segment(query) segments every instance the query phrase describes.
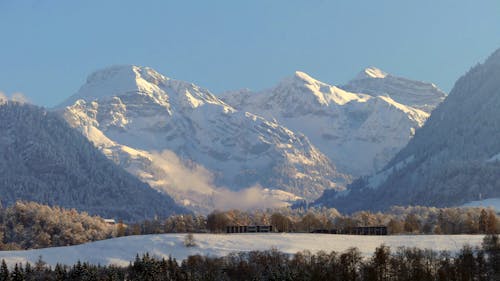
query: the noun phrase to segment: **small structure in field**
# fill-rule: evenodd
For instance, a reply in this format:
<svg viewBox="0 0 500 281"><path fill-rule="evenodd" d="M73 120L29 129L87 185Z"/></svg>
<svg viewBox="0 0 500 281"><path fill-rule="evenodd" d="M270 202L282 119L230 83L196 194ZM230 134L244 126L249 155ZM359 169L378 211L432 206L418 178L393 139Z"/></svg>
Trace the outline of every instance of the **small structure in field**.
<svg viewBox="0 0 500 281"><path fill-rule="evenodd" d="M371 226L369 227L352 227L344 229L317 229L310 232L312 233L335 234L359 235L388 235L388 231L386 226Z"/></svg>
<svg viewBox="0 0 500 281"><path fill-rule="evenodd" d="M257 225L253 226L227 226L226 229L226 233L268 233L273 231L273 227L270 225Z"/></svg>

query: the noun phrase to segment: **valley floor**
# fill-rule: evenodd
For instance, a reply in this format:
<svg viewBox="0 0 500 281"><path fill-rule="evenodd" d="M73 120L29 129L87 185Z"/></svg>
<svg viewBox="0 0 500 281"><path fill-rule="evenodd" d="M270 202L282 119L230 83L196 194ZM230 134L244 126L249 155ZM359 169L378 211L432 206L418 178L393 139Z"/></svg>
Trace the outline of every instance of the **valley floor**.
<svg viewBox="0 0 500 281"><path fill-rule="evenodd" d="M377 246L384 244L391 247L393 251L400 246L430 249L437 251L446 250L455 253L465 244L473 246L480 246L484 235L412 235L390 236L361 236L345 235L273 233L271 234L193 234L197 247L186 248L183 243L186 234L173 234L149 235L122 237L74 246L21 251L0 251L0 260L5 259L8 264L29 262L34 263L41 257L44 261L51 265L58 263L73 265L79 260L89 262L93 264L113 264L126 266L135 259L136 254L149 253L158 257L166 257L170 255L180 261L191 255L199 254L213 256L223 256L233 252L257 250L267 250L275 248L282 252L293 254L299 251L308 250L312 252L317 252L321 250L342 252L350 247L357 247L365 257L371 256Z"/></svg>

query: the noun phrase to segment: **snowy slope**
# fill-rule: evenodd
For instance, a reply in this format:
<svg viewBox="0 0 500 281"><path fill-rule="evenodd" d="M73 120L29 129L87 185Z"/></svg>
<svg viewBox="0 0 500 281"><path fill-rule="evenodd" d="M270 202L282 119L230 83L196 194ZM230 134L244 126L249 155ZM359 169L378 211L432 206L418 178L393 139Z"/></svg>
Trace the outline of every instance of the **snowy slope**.
<svg viewBox="0 0 500 281"><path fill-rule="evenodd" d="M498 109L500 105L500 48L484 62L473 67L465 75L458 79L449 95L434 111L423 127L419 130L411 140L388 164L384 171L375 176L358 180L349 187L350 191L347 196L338 199L332 191L319 199L318 203L329 206L334 206L344 212L370 209L375 210L385 209L393 205L419 205L441 207L460 206L472 201L500 198L500 163L497 158L500 150L500 113Z"/></svg>
<svg viewBox="0 0 500 281"><path fill-rule="evenodd" d="M149 253L155 256L168 258L169 255L180 261L191 255L198 254L214 256L224 256L233 252L276 249L285 253L294 254L299 251L308 250L314 253L320 251L334 251L341 252L351 247L358 247L364 257L370 257L376 248L382 244L389 246L394 250L398 247L415 247L439 251L446 250L454 254L465 244L473 246L481 246L483 235L431 235L409 236L360 236L338 235L298 234L274 234L240 234L228 235L206 234L194 234L194 238L197 243L196 247L188 248L183 245L183 241L186 234L149 235L124 237L73 246L23 251L0 251L0 259L5 259L7 263L11 265L15 263L36 262L40 257L50 265L58 263L73 265L79 260L101 265L112 264L126 266L135 259L136 254Z"/></svg>
<svg viewBox="0 0 500 281"><path fill-rule="evenodd" d="M435 85L431 83L421 82L391 75L375 67L371 67L363 70L352 80L346 85L341 87L348 91L368 94L373 96L386 95L390 97L397 102L409 106L416 108L429 113L440 103L445 99L446 94Z"/></svg>
<svg viewBox="0 0 500 281"><path fill-rule="evenodd" d="M491 207L497 211L495 212L500 212L500 198L490 198L488 199L473 201L467 203L462 205L461 207L484 207L486 208Z"/></svg>
<svg viewBox="0 0 500 281"><path fill-rule="evenodd" d="M297 72L291 77L286 78L275 87L269 90L253 93L247 90L223 93L221 97L224 101L238 109L258 114L283 124L294 131L304 133L318 149L325 153L341 172L356 176L371 174L380 169L410 140L416 129L422 126L428 117L428 113L397 102L388 96L374 96L349 92L342 89L319 81L302 72ZM374 70L373 76L382 75Z"/></svg>
<svg viewBox="0 0 500 281"><path fill-rule="evenodd" d="M191 83L170 79L147 67L129 66L115 66L92 73L78 92L64 103L64 117L73 127L77 128L111 159L157 189L171 194L177 201L196 210L206 211L215 208L225 208L224 204L235 198L248 199L265 207L283 203L283 198L317 198L325 188L342 188L349 179L336 171L328 158L312 145L306 136L296 133L274 121L270 121L254 114L234 109L206 90Z"/></svg>
<svg viewBox="0 0 500 281"><path fill-rule="evenodd" d="M14 204L18 200L32 201L85 211L93 215L131 221L150 219L156 216L166 217L174 213L187 213L187 210L176 205L170 197L154 190L105 157L84 137L70 126L56 114L35 106L10 102L0 106L0 205L6 206Z"/></svg>

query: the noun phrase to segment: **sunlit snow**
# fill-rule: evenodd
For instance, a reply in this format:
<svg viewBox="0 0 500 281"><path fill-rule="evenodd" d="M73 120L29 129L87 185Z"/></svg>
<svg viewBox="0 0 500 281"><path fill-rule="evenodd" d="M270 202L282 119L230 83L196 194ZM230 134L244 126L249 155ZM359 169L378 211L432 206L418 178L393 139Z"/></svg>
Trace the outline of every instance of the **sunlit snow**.
<svg viewBox="0 0 500 281"><path fill-rule="evenodd" d="M465 244L479 247L484 236L480 235L442 235L394 236L361 236L318 234L274 234L236 234L232 235L218 234L193 234L197 247L188 248L183 245L185 234L173 234L134 236L118 238L75 246L23 251L6 251L0 252L0 259L5 259L10 264L29 261L33 263L40 257L49 264L53 265L57 263L68 264L75 264L78 260L98 264L114 264L126 266L139 254L147 252L155 256L168 258L170 255L180 261L190 255L198 254L214 256L224 256L233 252L259 250L267 250L274 248L285 253L293 254L299 251L308 250L314 253L320 251L343 251L351 247L358 247L364 257L368 257L372 255L376 247L382 244L389 246L394 250L398 247L415 247L440 251L445 250L455 253Z"/></svg>

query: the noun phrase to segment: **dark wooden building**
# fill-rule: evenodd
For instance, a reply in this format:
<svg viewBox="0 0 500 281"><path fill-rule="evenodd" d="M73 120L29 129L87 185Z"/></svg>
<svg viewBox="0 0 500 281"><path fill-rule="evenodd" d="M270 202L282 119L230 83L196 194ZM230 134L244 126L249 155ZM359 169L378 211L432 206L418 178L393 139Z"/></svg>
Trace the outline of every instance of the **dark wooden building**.
<svg viewBox="0 0 500 281"><path fill-rule="evenodd" d="M272 232L274 228L270 225L257 225L255 226L227 226L226 229L226 233L263 233Z"/></svg>
<svg viewBox="0 0 500 281"><path fill-rule="evenodd" d="M344 229L321 229L313 230L312 233L334 234L358 235L388 235L387 227L385 226L371 226L369 227L352 227Z"/></svg>

